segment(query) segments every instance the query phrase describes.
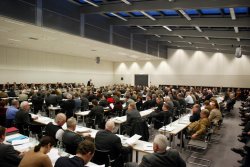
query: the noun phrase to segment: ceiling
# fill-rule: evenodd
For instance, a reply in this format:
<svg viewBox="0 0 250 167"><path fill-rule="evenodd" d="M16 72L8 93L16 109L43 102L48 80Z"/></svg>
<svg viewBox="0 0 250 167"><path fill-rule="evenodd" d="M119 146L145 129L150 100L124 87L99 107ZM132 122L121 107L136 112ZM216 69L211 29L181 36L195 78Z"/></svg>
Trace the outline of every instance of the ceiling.
<svg viewBox="0 0 250 167"><path fill-rule="evenodd" d="M112 45L89 39L81 37L68 34L58 31L42 27L35 26L33 25L3 17L0 17L0 45L10 47L22 48L52 53L68 55L73 56L77 56L86 57L92 59L99 57L103 60L106 60L116 62L127 61L150 60L156 60L160 58L139 52Z"/></svg>
<svg viewBox="0 0 250 167"><path fill-rule="evenodd" d="M100 14L109 18L110 18L110 24L116 26L125 26L131 29L131 32L135 35L143 35L147 39L157 41L162 45L165 45L169 48L179 48L195 50L209 49L210 51L219 52L229 52L234 53L236 47L241 46L243 54L250 55L250 4L249 0L68 0L71 2L81 6L81 13L86 14Z"/></svg>

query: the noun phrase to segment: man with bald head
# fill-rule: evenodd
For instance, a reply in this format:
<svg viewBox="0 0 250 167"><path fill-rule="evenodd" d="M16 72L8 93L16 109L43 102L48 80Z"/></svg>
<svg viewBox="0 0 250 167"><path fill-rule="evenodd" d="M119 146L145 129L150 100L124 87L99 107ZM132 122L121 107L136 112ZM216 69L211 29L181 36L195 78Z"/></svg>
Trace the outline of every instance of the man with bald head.
<svg viewBox="0 0 250 167"><path fill-rule="evenodd" d="M99 150L109 150L110 156L111 159L115 159L115 163L114 166L118 167L123 166L123 160L121 155L125 154L125 155L129 153L133 149L129 146L130 147L123 147L121 141L121 140L117 135L113 134L115 127L114 121L110 120L108 120L105 125L105 130L101 130L97 132L95 139L96 149Z"/></svg>
<svg viewBox="0 0 250 167"><path fill-rule="evenodd" d="M62 113L60 113L56 115L54 122L50 122L50 123L46 125L45 130L46 135L53 137L56 141L62 141L62 137L64 132L62 128L62 127L66 121L66 115Z"/></svg>

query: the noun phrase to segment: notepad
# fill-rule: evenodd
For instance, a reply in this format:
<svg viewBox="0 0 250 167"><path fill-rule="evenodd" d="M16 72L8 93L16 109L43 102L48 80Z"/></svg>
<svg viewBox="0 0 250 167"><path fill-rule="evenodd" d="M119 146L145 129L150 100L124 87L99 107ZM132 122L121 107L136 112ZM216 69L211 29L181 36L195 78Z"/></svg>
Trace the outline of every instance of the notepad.
<svg viewBox="0 0 250 167"><path fill-rule="evenodd" d="M130 145L133 145L143 136L139 135L136 134L134 135L128 139L127 139L126 143Z"/></svg>

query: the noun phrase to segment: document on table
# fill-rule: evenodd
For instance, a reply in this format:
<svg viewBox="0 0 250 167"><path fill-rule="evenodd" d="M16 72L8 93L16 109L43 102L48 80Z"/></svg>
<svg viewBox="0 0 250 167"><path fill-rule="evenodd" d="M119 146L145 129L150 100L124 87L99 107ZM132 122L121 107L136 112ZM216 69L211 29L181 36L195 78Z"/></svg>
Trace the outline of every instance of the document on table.
<svg viewBox="0 0 250 167"><path fill-rule="evenodd" d="M19 145L27 143L29 143L29 138L24 138L26 139L17 140L13 140L11 144L14 145Z"/></svg>
<svg viewBox="0 0 250 167"><path fill-rule="evenodd" d="M130 145L133 145L143 136L139 135L136 134L134 135L128 139L127 139L126 143Z"/></svg>
<svg viewBox="0 0 250 167"><path fill-rule="evenodd" d="M76 127L76 130L74 131L81 133L90 133L92 131L88 128L84 127Z"/></svg>
<svg viewBox="0 0 250 167"><path fill-rule="evenodd" d="M171 132L172 131L175 129L176 129L176 127L167 125L168 126L162 126L164 127L160 128L160 130L167 131Z"/></svg>
<svg viewBox="0 0 250 167"><path fill-rule="evenodd" d="M146 151L153 151L153 143L145 143L143 146L143 150Z"/></svg>

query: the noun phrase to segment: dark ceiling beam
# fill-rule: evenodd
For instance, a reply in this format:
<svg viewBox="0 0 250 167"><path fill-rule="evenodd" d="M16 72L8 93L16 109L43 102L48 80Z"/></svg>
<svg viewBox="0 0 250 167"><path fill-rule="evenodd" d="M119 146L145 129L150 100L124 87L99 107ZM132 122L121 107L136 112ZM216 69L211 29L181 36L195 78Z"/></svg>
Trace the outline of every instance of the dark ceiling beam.
<svg viewBox="0 0 250 167"><path fill-rule="evenodd" d="M250 0L212 0L208 1L194 0L178 0L171 2L167 0L155 0L151 1L136 1L132 2L132 5L128 5L124 3L107 4L103 4L98 7L98 8L91 6L84 6L81 8L81 12L84 13L88 14L99 13L109 12L128 11L126 12L132 11L136 11L141 10L145 11L150 10L158 10L171 9L175 10L184 9L193 9L212 8L239 7L246 6L250 6L249 1Z"/></svg>
<svg viewBox="0 0 250 167"><path fill-rule="evenodd" d="M206 36L210 37L227 38L241 38L250 39L250 32L248 31L241 31L238 33L233 32L235 31L207 31L199 32L196 30L177 30L171 31L171 32L163 28L146 29L148 30L146 31L144 31L137 28L138 29L135 29L131 30L131 33L136 34L143 34L152 35L156 34L161 35L169 35L178 36L176 35L187 36L197 37Z"/></svg>
<svg viewBox="0 0 250 167"><path fill-rule="evenodd" d="M112 19L111 23L112 25L121 26L134 26L138 25L143 26L164 26L162 25L171 26L190 26L211 27L250 27L250 17L245 17L241 18L238 18L235 20L230 19L232 18L192 18L191 22L184 18L172 18L158 19L155 21L148 19L149 18L144 19L138 18L128 19L128 21L124 21L117 19Z"/></svg>
<svg viewBox="0 0 250 167"><path fill-rule="evenodd" d="M162 37L160 38L152 36L150 39L150 40L157 41L163 41L180 42L184 42L189 43L187 42L198 43L208 43L213 44L211 43L222 45L235 45L250 46L250 40L243 40L239 41L232 39L212 39L208 40L204 38L184 38L182 39L178 37L169 36L167 37Z"/></svg>

